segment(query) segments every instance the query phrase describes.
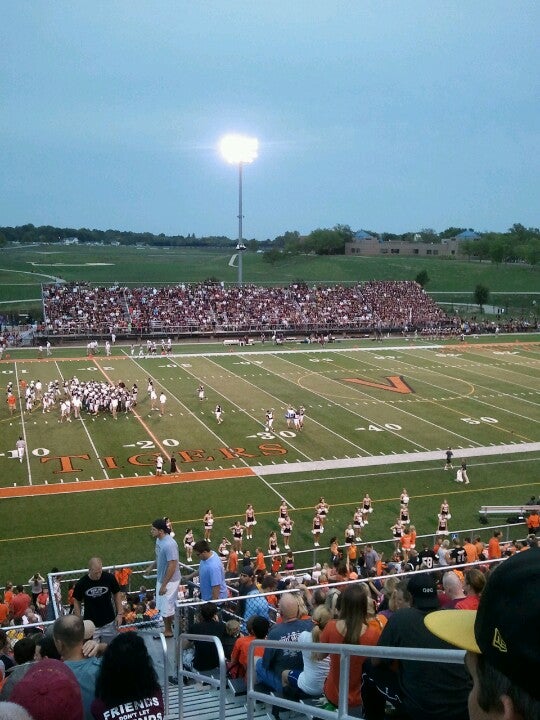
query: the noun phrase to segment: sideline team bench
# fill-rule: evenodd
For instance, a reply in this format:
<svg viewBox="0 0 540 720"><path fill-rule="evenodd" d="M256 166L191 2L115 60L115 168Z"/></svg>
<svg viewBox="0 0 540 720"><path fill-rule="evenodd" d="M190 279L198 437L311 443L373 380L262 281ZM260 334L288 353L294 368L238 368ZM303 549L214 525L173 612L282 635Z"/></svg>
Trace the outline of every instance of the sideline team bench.
<svg viewBox="0 0 540 720"><path fill-rule="evenodd" d="M531 511L535 510L540 513L540 505L530 505L524 504L522 505L484 505L480 507L479 514L481 520L487 521L489 515L505 515L511 517L515 517L519 518L518 521L524 521L526 517Z"/></svg>

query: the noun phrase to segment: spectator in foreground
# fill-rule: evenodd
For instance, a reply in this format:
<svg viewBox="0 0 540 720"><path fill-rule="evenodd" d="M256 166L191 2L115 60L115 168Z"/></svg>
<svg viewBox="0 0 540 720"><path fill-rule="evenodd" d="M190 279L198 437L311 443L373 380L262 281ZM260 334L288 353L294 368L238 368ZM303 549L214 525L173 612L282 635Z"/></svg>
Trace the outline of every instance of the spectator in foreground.
<svg viewBox="0 0 540 720"><path fill-rule="evenodd" d="M27 710L33 720L49 720L53 718L65 718L71 720L83 720L83 709L81 691L78 683L72 671L61 661L47 658L35 664L13 690L11 701Z"/></svg>
<svg viewBox="0 0 540 720"><path fill-rule="evenodd" d="M266 639L270 627L270 623L268 619L264 617L255 615L250 617L247 623L247 627L248 635L242 635L238 637L234 645L231 655L231 665L238 666L234 672L237 677L244 677L247 675L248 657L248 652L249 646L254 639ZM259 647L254 652L254 657L256 663L258 658L261 658L265 648Z"/></svg>
<svg viewBox="0 0 540 720"><path fill-rule="evenodd" d="M501 564L490 574L477 611L456 610L433 613L425 618L426 627L438 637L452 645L466 650L466 664L474 681L469 697L470 720L537 720L540 716L540 635L538 631L538 619L540 615L540 549L532 548L527 552L518 553Z"/></svg>
<svg viewBox="0 0 540 720"><path fill-rule="evenodd" d="M102 663L97 675L95 697L91 707L92 716L97 720L103 720L122 716L126 714L126 706L138 700L146 715L136 713L129 717L164 717L163 698L156 671L143 639L135 632L119 634L108 646L102 658Z"/></svg>
<svg viewBox="0 0 540 720"><path fill-rule="evenodd" d="M385 716L385 705L388 700L404 717L425 720L469 720L467 709L467 697L470 687L469 679L462 666L437 662L401 660L396 671L391 658L373 658L365 664L362 692L366 720L382 720ZM417 648L450 649L449 645L432 635L424 625L424 618L439 608L436 583L432 576L424 573L414 573L408 578L407 589L412 599L412 607L404 607L398 610L390 617L379 638L378 645L399 648L410 647Z"/></svg>
<svg viewBox="0 0 540 720"><path fill-rule="evenodd" d="M92 720L90 708L95 696L95 689L96 679L101 663L101 658L91 657L84 657L83 646L85 642L85 631L83 619L75 614L59 617L55 622L53 628L53 633L56 646L64 662L73 672L80 686L83 702L85 720Z"/></svg>
<svg viewBox="0 0 540 720"><path fill-rule="evenodd" d="M291 592L282 594L279 601L279 610L281 618L281 622L275 624L268 634L267 640L278 640L282 642L283 647L279 649L275 648L265 648L261 662L257 662L256 671L258 680L272 690L281 695L283 690L282 679L283 669L302 669L302 655L300 651L293 649L301 632L305 630L311 631L312 625L312 620L299 620L299 606L296 594Z"/></svg>
<svg viewBox="0 0 540 720"><path fill-rule="evenodd" d="M364 583L347 586L342 592L338 619L329 621L320 637L320 642L329 643L339 643L361 645L376 645L380 634L380 628L376 628L368 623L368 592ZM363 705L361 692L364 657L356 655L350 658L348 701L349 709ZM327 699L334 707L338 707L340 664L340 655L330 654L330 670L324 685L324 693ZM319 655L319 659L324 656Z"/></svg>

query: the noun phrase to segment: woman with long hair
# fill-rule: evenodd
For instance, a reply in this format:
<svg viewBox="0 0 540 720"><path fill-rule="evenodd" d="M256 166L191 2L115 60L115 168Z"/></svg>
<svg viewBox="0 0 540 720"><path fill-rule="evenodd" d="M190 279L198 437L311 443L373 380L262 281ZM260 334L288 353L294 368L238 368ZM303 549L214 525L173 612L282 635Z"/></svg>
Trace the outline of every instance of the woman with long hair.
<svg viewBox="0 0 540 720"><path fill-rule="evenodd" d="M341 594L339 615L337 620L330 620L321 634L320 643L339 643L361 645L376 645L381 632L380 628L375 626L369 622L368 611L368 593L364 584L354 584L345 587ZM361 656L351 656L350 663L348 698L349 708L357 707L362 705L361 689L362 683L362 670L365 657ZM330 654L330 670L324 684L324 693L328 701L337 708L338 704L339 692L340 655Z"/></svg>
<svg viewBox="0 0 540 720"><path fill-rule="evenodd" d="M108 646L103 656L101 665L96 679L95 698L91 707L92 716L97 720L123 715L125 711L120 707L138 700L142 707L149 708L154 716L164 716L164 708L162 694L154 664L147 650L144 640L135 632L118 634Z"/></svg>

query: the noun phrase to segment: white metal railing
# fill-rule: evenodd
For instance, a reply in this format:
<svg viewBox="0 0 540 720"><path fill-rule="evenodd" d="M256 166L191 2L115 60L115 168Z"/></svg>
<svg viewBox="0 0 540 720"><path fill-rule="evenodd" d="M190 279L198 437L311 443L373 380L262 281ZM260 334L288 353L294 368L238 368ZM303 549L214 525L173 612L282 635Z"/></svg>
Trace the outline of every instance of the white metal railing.
<svg viewBox="0 0 540 720"><path fill-rule="evenodd" d="M255 689L257 682L254 660L257 647L283 649L283 643L278 640L253 640L248 649L248 670L246 679L247 695L247 720L253 720L255 712L255 703L259 701L274 706L325 720L353 720L357 716L350 714L348 705L350 657L359 656L454 664L463 664L465 652L460 650L441 650L417 648L397 648L391 647L299 642L294 644L294 649L300 652L306 650L340 656L339 697L337 711L328 711L321 706L311 705L307 714L306 703L282 697L271 692L266 693ZM214 636L185 633L179 635L180 642L187 641L214 643L218 657L218 663L216 676L184 668L181 652L177 672L179 700L178 719L185 720L183 691L185 677L211 686L219 690L219 720L225 720L226 691L227 687L226 662L222 644L220 640Z"/></svg>

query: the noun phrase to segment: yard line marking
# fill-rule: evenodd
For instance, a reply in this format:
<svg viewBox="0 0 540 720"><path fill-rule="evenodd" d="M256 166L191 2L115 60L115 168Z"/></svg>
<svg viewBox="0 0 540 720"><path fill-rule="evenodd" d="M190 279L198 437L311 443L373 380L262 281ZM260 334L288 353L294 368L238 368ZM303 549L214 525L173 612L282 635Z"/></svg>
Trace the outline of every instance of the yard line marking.
<svg viewBox="0 0 540 720"><path fill-rule="evenodd" d="M29 451L27 441L26 428L24 420L24 413L22 399L20 393L19 377L18 372L17 365L16 361L14 364L17 390L19 401L21 420L22 429L23 437L25 444L25 453L27 468L29 485L32 486L32 475L30 466Z"/></svg>
<svg viewBox="0 0 540 720"><path fill-rule="evenodd" d="M295 509L293 505L286 500L276 489L265 480L261 478L262 482L274 493L283 501L287 502L288 505L293 509ZM233 405L240 411L243 410L229 398L225 398L214 386L207 383L205 384L211 388L215 393L221 397L224 397L227 401L229 403ZM193 378L198 380L197 376L189 369L183 367L173 360L174 364L180 369L183 370ZM215 437L217 437L223 444L223 439L219 436L215 432L211 430ZM243 462L247 465L247 461L244 460L244 458L238 458ZM228 371L227 370L228 375L233 374ZM300 453L306 457L308 457L304 453ZM249 416L254 419L252 415Z"/></svg>
<svg viewBox="0 0 540 720"><path fill-rule="evenodd" d="M499 424L492 427L502 433L512 434L526 441L530 441L530 438L507 429L503 426ZM501 412L505 412L508 414L514 415L524 420L529 420L530 418L506 409L496 407ZM410 369L408 374L414 378L414 372L422 372L424 368L420 368L409 363L406 363L409 368L413 368L412 375ZM440 386L430 383L424 378L415 377L417 380L437 389L442 390ZM468 398L492 408L495 407L488 403L484 403L480 400L477 400L474 395L470 394ZM459 415L462 412L449 407L444 406L444 409L452 413ZM433 400L428 401L440 407L440 402L432 399ZM507 397L513 397L513 395L509 393L503 393ZM459 399L460 395L455 393L456 399ZM483 386L471 386L474 388ZM458 434L457 436L462 438L464 437ZM429 370L429 372L435 372L430 370Z"/></svg>
<svg viewBox="0 0 540 720"><path fill-rule="evenodd" d="M312 370L309 371L301 366L295 365L306 374L296 381L298 385L309 392L314 393L315 391L304 387L300 381L303 377L315 375L324 377L327 382L336 384L339 389L343 391L343 386L340 381L328 377L323 373L319 373ZM336 407L347 411L360 418L368 423L380 425L380 423L358 412L346 408L340 403L333 399L329 402L329 407ZM414 446L427 450L426 447L398 432L394 430L387 430L387 432ZM370 400L371 404L381 404L386 406L393 407L389 401ZM370 396L355 385L355 390L362 396L370 398ZM361 446L356 444L356 447L369 455L373 454ZM290 360L282 358L286 362L292 364ZM274 373L279 377L283 377L278 373ZM364 401L364 404L370 404L370 403ZM328 400L324 395L321 396ZM347 368L346 372L350 372Z"/></svg>
<svg viewBox="0 0 540 720"><path fill-rule="evenodd" d="M133 415L137 418L139 422L152 439L156 445L161 451L164 456L170 461L171 456L167 452L151 430L141 417L136 411L135 409L132 409ZM96 358L92 358L92 361L96 366L99 370L105 377L110 384L114 385L112 380L101 366L97 361Z"/></svg>
<svg viewBox="0 0 540 720"><path fill-rule="evenodd" d="M328 433L337 437L340 441L344 441L351 445L357 450L361 450L367 454L371 454L368 450L359 445L348 438L344 438L336 432L325 426L321 422L317 421L313 416L307 416L310 423L317 425L323 429ZM254 386L259 391L265 394L276 402L282 403L285 408L287 406L287 402L265 390ZM294 385L295 382L273 371L267 371L267 375L273 377L277 377L283 380L284 379ZM292 444L283 439L288 444L305 457L309 457ZM313 395L317 395L316 391L308 391ZM240 355L244 358L249 359L249 355ZM249 382L243 378L242 378L244 382ZM247 384L253 385L251 382Z"/></svg>
<svg viewBox="0 0 540 720"><path fill-rule="evenodd" d="M103 462L100 457L94 442L88 429L85 421L81 414L80 419L83 428L88 438L94 452L97 460L99 464L107 479L109 478L106 468ZM57 361L55 361L56 368L63 382L64 382L64 377L61 371Z"/></svg>

